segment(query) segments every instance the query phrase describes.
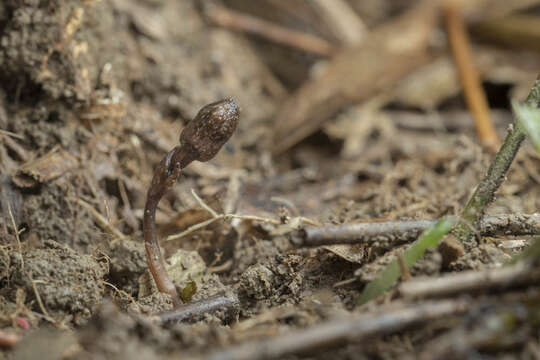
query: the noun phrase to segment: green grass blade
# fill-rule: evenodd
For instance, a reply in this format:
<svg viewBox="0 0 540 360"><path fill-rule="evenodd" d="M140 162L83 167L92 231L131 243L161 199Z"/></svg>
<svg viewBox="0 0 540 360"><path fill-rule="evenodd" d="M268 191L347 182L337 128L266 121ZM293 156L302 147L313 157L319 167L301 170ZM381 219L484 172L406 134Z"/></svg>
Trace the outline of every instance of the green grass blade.
<svg viewBox="0 0 540 360"><path fill-rule="evenodd" d="M540 109L539 109L528 104L520 104L516 101L512 101L512 108L518 122L519 126L521 126L531 141L534 145L537 151L540 153Z"/></svg>
<svg viewBox="0 0 540 360"><path fill-rule="evenodd" d="M417 262L424 254L427 249L436 247L443 236L447 234L452 228L456 220L446 218L439 221L431 227L425 230L422 234L404 253L402 257L405 264L408 269ZM401 272L397 258L385 268L374 280L367 284L359 300L359 304L363 304L379 296L392 287L397 281L401 275Z"/></svg>

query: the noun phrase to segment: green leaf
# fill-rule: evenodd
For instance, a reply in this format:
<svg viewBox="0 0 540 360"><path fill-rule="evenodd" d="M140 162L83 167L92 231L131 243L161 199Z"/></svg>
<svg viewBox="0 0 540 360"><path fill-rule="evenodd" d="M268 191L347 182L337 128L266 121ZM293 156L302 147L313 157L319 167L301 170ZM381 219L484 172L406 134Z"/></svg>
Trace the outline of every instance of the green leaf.
<svg viewBox="0 0 540 360"><path fill-rule="evenodd" d="M536 148L536 149L540 154L540 109L539 109L528 104L520 104L516 101L512 101L512 107L518 123L523 129L527 134L529 138Z"/></svg>
<svg viewBox="0 0 540 360"><path fill-rule="evenodd" d="M402 257L404 263L409 268L415 264L424 254L427 249L436 247L441 239L451 230L455 223L456 219L445 218L440 220L435 224L424 231L420 237L405 251ZM401 275L398 259L396 259L385 268L374 280L367 284L359 299L359 303L363 304L379 296L385 292L395 284Z"/></svg>

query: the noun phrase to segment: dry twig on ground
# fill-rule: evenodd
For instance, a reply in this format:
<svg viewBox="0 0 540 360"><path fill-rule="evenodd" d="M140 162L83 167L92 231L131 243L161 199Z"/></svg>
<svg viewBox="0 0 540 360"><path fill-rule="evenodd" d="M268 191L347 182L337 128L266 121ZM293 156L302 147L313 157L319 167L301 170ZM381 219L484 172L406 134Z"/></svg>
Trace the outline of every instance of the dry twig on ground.
<svg viewBox="0 0 540 360"><path fill-rule="evenodd" d="M254 34L264 37L278 43L293 47L308 52L323 56L330 56L336 52L336 48L331 44L325 40L310 34L284 28L270 22L220 6L214 5L206 7L206 15L214 24L229 28Z"/></svg>
<svg viewBox="0 0 540 360"><path fill-rule="evenodd" d="M193 189L191 192L193 196L202 208L209 212L212 217L209 219L193 225L180 233L168 236L166 241L175 240L184 237L189 234L194 232L207 226L218 220L223 220L238 219L266 223L276 225L280 225L282 224L280 220L270 218L251 215L227 214L218 214L199 197ZM291 222L297 221L299 225L303 223L313 225L317 225L317 223L310 219L303 217L297 217L291 220Z"/></svg>
<svg viewBox="0 0 540 360"><path fill-rule="evenodd" d="M399 288L399 293L406 297L433 297L448 296L460 293L478 291L492 289L502 289L527 285L536 284L540 281L540 269L530 265L529 263L521 262L516 265L501 268L469 271L462 272L435 278L415 279L401 284Z"/></svg>
<svg viewBox="0 0 540 360"><path fill-rule="evenodd" d="M228 293L216 295L203 300L181 305L173 309L173 310L158 314L157 316L161 322L165 323L172 322L180 322L198 318L202 315L213 312L218 310L223 311L238 311L240 304L239 300L236 294L232 292L228 292Z"/></svg>
<svg viewBox="0 0 540 360"><path fill-rule="evenodd" d="M387 311L380 314L372 314L352 315L345 319L330 321L302 330L291 332L272 338L249 342L209 354L205 358L215 360L224 360L233 359L237 360L282 358L283 356L301 353L310 350L331 347L351 341L358 342L370 336L385 334L401 330L414 324L423 323L464 312L469 308L468 302L461 300L446 300L437 302L425 302L421 304L408 306L400 309Z"/></svg>
<svg viewBox="0 0 540 360"><path fill-rule="evenodd" d="M443 7L446 23L446 27L454 59L458 72L466 103L474 118L476 126L476 130L481 142L489 148L492 152L496 152L500 142L492 122L488 103L477 71L473 59L470 42L461 10L457 1L446 1Z"/></svg>
<svg viewBox="0 0 540 360"><path fill-rule="evenodd" d="M413 241L426 229L435 224L438 220L412 220L408 221L398 221L376 222L358 223L321 227L307 227L294 235L293 242L298 246L318 246L336 244L351 244L382 241L401 242ZM540 213L538 214L526 214L487 216L481 219L479 226L481 235L488 236L507 236L536 235L540 234Z"/></svg>
<svg viewBox="0 0 540 360"><path fill-rule="evenodd" d="M521 346L529 340L533 330L529 324L535 322L536 310L533 304L537 303L537 298L527 303L512 303L494 306L483 310L482 315L476 314L470 314L470 318L459 325L428 342L418 356L419 360L468 358L479 351L501 351Z"/></svg>

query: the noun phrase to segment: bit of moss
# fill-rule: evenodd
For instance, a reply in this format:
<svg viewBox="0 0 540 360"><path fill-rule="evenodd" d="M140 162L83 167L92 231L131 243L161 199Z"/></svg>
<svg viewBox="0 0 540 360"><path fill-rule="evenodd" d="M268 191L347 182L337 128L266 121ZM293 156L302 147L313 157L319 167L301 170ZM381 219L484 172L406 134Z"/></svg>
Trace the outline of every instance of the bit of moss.
<svg viewBox="0 0 540 360"><path fill-rule="evenodd" d="M191 301L193 296L195 295L197 291L197 287L196 282L192 280L181 290L180 295L181 298L184 303L187 303Z"/></svg>

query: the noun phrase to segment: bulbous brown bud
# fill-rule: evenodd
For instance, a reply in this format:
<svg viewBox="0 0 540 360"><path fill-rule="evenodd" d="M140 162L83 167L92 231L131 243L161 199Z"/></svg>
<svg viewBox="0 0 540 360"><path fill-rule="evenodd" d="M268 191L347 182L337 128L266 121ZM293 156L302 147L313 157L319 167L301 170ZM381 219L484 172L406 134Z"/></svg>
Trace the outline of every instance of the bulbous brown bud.
<svg viewBox="0 0 540 360"><path fill-rule="evenodd" d="M208 161L214 157L235 131L239 118L240 110L237 104L231 99L226 99L213 103L209 104L203 107L192 121L189 122L180 135L180 141L183 146L189 144L198 154L196 160L203 161Z"/></svg>

